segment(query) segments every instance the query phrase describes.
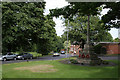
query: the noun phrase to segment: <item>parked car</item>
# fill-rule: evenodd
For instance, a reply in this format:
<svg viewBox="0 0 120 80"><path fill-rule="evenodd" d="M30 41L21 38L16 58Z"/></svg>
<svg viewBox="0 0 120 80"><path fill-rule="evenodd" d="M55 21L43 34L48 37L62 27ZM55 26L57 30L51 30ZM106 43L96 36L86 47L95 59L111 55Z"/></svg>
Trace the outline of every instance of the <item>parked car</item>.
<svg viewBox="0 0 120 80"><path fill-rule="evenodd" d="M54 52L53 57L57 56L61 56L60 55L59 53L55 53Z"/></svg>
<svg viewBox="0 0 120 80"><path fill-rule="evenodd" d="M33 55L29 53L21 53L17 55L17 59L23 59L21 60L28 59L32 59L33 57Z"/></svg>
<svg viewBox="0 0 120 80"><path fill-rule="evenodd" d="M61 51L61 54L65 54L65 51Z"/></svg>
<svg viewBox="0 0 120 80"><path fill-rule="evenodd" d="M0 60L4 60L3 61L14 59L15 61L17 57L17 55L10 52L9 52L4 55L0 56L1 57Z"/></svg>

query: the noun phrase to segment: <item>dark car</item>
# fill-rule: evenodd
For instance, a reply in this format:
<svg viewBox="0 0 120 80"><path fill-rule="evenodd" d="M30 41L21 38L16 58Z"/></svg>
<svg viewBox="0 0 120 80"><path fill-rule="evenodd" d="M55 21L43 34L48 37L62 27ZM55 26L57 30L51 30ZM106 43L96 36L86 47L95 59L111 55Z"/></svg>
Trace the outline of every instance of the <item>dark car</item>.
<svg viewBox="0 0 120 80"><path fill-rule="evenodd" d="M23 59L21 60L28 59L32 59L33 57L33 55L29 53L21 53L17 55L17 59Z"/></svg>

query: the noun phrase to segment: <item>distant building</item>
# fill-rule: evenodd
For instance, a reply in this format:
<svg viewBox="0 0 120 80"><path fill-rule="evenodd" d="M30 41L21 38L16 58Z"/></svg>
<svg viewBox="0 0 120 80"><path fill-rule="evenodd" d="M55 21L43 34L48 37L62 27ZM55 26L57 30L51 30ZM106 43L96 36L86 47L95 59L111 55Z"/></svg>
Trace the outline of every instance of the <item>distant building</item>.
<svg viewBox="0 0 120 80"><path fill-rule="evenodd" d="M109 54L120 54L120 42L100 42L98 43L102 45L102 48L103 46L106 50L106 53Z"/></svg>
<svg viewBox="0 0 120 80"><path fill-rule="evenodd" d="M79 55L79 51L83 50L82 49L81 47L80 49L80 45L71 45L69 51L69 53L74 54L75 54Z"/></svg>
<svg viewBox="0 0 120 80"><path fill-rule="evenodd" d="M120 54L120 42L98 42L100 43L95 43L95 46L97 44L101 44L102 46L102 48L104 48L107 54ZM69 51L69 53L73 54L77 54L78 56L80 50L81 53L82 49L81 47L80 49L80 45L71 45Z"/></svg>

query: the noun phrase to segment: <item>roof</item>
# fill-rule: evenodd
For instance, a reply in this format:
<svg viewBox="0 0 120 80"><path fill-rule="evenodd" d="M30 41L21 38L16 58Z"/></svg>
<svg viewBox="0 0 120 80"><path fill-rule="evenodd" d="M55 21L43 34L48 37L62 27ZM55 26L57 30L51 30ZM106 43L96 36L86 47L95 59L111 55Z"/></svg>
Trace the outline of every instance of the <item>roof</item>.
<svg viewBox="0 0 120 80"><path fill-rule="evenodd" d="M99 42L99 44L120 44L120 42Z"/></svg>

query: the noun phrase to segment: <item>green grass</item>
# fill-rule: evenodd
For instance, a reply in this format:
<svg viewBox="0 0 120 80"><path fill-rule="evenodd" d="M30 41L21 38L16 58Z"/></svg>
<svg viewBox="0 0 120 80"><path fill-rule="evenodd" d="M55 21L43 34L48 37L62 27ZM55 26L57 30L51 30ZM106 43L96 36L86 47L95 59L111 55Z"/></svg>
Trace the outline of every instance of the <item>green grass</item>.
<svg viewBox="0 0 120 80"><path fill-rule="evenodd" d="M106 56L120 56L120 54L106 54Z"/></svg>
<svg viewBox="0 0 120 80"><path fill-rule="evenodd" d="M2 66L0 61L0 80L1 80L2 76Z"/></svg>
<svg viewBox="0 0 120 80"><path fill-rule="evenodd" d="M3 70L2 77L5 78L117 78L118 76L118 66L103 67L87 66L79 66L75 65L63 64L58 61L60 60L54 60L52 61L42 61L26 62L17 63L9 64L3 64ZM44 73L37 73L31 72L27 70L22 71L18 70L14 70L14 68L19 67L32 66L39 65L43 65L46 64L53 65L56 70L57 68L57 71L56 72ZM114 60L113 60L112 61L116 63L118 62Z"/></svg>

